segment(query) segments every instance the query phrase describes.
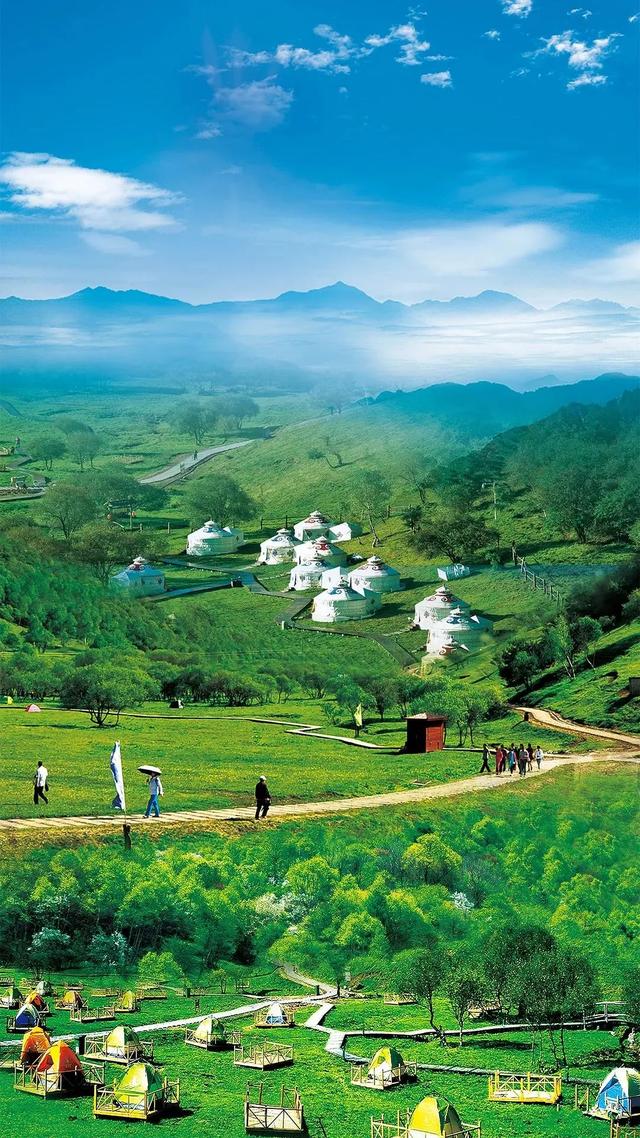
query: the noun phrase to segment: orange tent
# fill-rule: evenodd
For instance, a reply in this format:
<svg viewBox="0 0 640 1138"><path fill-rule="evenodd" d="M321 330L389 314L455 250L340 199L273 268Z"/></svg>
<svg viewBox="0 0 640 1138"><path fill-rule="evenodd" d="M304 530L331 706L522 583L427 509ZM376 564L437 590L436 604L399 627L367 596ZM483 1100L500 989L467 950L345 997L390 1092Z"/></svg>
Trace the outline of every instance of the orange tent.
<svg viewBox="0 0 640 1138"><path fill-rule="evenodd" d="M58 1041L50 1046L40 1059L35 1068L35 1082L45 1086L48 1091L59 1090L61 1084L83 1083L84 1079L82 1064L75 1053L65 1041Z"/></svg>
<svg viewBox="0 0 640 1138"><path fill-rule="evenodd" d="M38 1057L46 1052L51 1046L51 1041L46 1031L39 1027L35 1027L25 1033L22 1043L19 1062L24 1066L30 1066L37 1061Z"/></svg>

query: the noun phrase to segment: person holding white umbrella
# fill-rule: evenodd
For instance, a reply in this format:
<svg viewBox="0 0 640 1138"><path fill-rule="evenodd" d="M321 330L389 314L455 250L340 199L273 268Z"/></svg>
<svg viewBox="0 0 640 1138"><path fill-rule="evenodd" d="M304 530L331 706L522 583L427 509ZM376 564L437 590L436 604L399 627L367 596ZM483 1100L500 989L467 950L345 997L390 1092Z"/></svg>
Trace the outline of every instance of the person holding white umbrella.
<svg viewBox="0 0 640 1138"><path fill-rule="evenodd" d="M153 812L155 817L160 817L159 797L163 797L163 788L160 777L161 773L161 769L149 765L145 765L138 768L140 772L149 776L147 780L149 792L149 798L144 817L149 818Z"/></svg>

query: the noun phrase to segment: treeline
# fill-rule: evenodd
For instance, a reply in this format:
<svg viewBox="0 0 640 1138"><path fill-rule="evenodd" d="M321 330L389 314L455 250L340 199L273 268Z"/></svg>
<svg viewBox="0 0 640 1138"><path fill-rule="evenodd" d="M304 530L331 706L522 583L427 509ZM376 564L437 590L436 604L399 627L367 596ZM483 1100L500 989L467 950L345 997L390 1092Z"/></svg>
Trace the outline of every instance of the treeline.
<svg viewBox="0 0 640 1138"><path fill-rule="evenodd" d="M0 937L8 963L52 969L92 962L101 967L134 967L148 952L169 952L181 972L193 978L227 960L250 965L256 959L288 960L312 974L341 981L347 969L357 981L386 990L410 990L428 1003L429 993L447 995L462 1022L472 1004L499 1000L503 1006L537 1019L579 1013L596 999L601 978L611 994L636 959L640 873L629 833L635 824L636 807L624 776L614 772L596 781L589 771L589 786L579 777L565 778L559 795L557 785L539 788L535 796L498 796L491 803L463 802L432 810L418 822L393 813L364 829L356 819L338 820L332 827L288 825L254 832L251 842L214 835L137 840L128 854L115 841L72 849L41 849L0 862Z"/></svg>

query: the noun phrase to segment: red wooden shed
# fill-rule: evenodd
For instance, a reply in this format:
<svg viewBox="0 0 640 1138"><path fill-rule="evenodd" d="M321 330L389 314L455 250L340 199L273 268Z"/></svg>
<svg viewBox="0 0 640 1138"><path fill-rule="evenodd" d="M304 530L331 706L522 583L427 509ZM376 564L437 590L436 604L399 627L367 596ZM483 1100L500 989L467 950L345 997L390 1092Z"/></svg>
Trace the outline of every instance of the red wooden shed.
<svg viewBox="0 0 640 1138"><path fill-rule="evenodd" d="M420 713L407 718L407 736L404 748L405 753L424 753L444 750L445 736L447 716Z"/></svg>

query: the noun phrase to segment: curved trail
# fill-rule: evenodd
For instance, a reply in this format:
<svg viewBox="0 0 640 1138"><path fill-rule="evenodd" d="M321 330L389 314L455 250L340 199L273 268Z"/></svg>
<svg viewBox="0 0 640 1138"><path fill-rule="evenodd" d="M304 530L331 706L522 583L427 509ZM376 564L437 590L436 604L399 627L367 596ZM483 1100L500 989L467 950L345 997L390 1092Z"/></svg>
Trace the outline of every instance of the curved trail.
<svg viewBox="0 0 640 1138"><path fill-rule="evenodd" d="M372 795L340 799L273 806L268 817L275 819L340 814L348 812L414 804L489 790L495 790L540 778L557 768L570 766L583 767L602 762L612 762L640 765L640 754L601 753L596 755L578 755L545 760L544 769L528 773L524 780L504 775L480 775L437 785ZM0 835L30 831L58 831L118 828L122 826L123 816L77 816L50 818L44 817L0 820ZM164 812L159 819L144 819L142 815L128 817L129 822L141 828L184 824L205 826L211 822L253 822L255 811L253 807Z"/></svg>
<svg viewBox="0 0 640 1138"><path fill-rule="evenodd" d="M515 710L528 717L528 722L556 730L580 734L590 737L600 738L634 747L640 748L640 736L626 733L610 729L593 727L563 717L560 713L550 709L524 706L513 706Z"/></svg>
<svg viewBox="0 0 640 1138"><path fill-rule="evenodd" d="M159 471L142 476L138 480L141 485L162 485L185 476L218 454L244 447L255 441L254 439L250 439L201 449L197 451L197 457L187 455Z"/></svg>

